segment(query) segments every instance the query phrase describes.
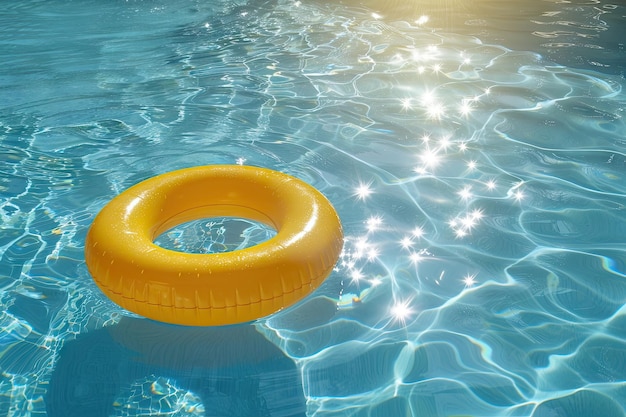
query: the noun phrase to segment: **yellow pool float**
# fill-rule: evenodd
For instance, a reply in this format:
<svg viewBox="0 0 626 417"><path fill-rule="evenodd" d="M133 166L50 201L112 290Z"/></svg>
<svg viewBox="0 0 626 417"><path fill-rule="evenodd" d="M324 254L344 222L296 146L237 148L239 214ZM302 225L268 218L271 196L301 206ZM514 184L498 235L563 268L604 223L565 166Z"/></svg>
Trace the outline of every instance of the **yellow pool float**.
<svg viewBox="0 0 626 417"><path fill-rule="evenodd" d="M312 292L329 275L338 259L344 241L340 221L332 205L319 191L302 181L286 174L263 168L235 165L214 165L184 169L153 177L130 188L116 197L100 211L87 233L85 255L88 270L101 290L112 300L122 307L145 317L163 322L185 325L204 326L224 325L250 321L266 316L293 304ZM180 252L163 248L154 243L155 238L172 227L194 219L226 216L256 220L274 228L278 233L270 239L254 246L225 253L197 254Z"/></svg>

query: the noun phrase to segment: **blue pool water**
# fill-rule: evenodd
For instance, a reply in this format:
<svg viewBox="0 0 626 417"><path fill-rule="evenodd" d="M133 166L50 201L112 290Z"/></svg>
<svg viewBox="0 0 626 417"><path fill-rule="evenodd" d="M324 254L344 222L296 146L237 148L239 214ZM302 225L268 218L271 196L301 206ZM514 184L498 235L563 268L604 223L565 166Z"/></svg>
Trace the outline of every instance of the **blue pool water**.
<svg viewBox="0 0 626 417"><path fill-rule="evenodd" d="M624 23L626 7L610 0L446 1L390 2L129 0L39 1L7 1L0 12L0 405L1 416L400 416L449 417L453 416L614 417L626 415L626 127ZM221 163L264 166L295 175L321 190L336 207L344 225L345 246L337 267L321 287L299 304L251 324L221 328L188 328L151 322L120 309L101 294L87 272L83 254L85 234L96 213L113 197L138 181L179 168ZM191 251L222 250L268 238L271 232L240 220L216 219L184 225L162 237L163 244Z"/></svg>

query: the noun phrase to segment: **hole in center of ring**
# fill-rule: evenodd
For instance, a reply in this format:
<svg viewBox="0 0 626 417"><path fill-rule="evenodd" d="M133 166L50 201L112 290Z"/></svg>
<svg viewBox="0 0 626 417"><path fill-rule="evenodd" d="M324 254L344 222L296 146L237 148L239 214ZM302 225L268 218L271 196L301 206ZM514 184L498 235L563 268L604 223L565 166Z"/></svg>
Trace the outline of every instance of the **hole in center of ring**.
<svg viewBox="0 0 626 417"><path fill-rule="evenodd" d="M278 231L263 223L248 219L233 217L213 217L194 220L180 224L164 232L155 239L154 243L163 248L180 252L202 254L230 252L254 246L268 240L276 235Z"/></svg>

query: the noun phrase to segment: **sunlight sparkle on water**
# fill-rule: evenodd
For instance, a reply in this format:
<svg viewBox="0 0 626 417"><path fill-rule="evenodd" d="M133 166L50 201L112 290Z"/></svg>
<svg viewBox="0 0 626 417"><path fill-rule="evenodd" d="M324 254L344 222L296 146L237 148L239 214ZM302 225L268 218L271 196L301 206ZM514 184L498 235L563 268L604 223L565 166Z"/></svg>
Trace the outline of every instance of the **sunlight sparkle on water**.
<svg viewBox="0 0 626 417"><path fill-rule="evenodd" d="M458 238L462 238L467 236L468 234L468 232L464 229L460 228L455 231L455 236Z"/></svg>
<svg viewBox="0 0 626 417"><path fill-rule="evenodd" d="M431 255L428 251L427 249L420 249L420 250L416 252L412 252L409 256L409 258L412 263L416 265L423 261L423 260L427 259L425 255Z"/></svg>
<svg viewBox="0 0 626 417"><path fill-rule="evenodd" d="M359 238L358 238L355 244L355 250L354 257L357 258L362 258L369 248L371 244L369 242L366 237L361 237Z"/></svg>
<svg viewBox="0 0 626 417"><path fill-rule="evenodd" d="M414 239L419 239L424 236L425 233L422 227L418 226L412 231L411 236L406 236L401 239L400 244L404 249L408 249L411 248L414 243Z"/></svg>
<svg viewBox="0 0 626 417"><path fill-rule="evenodd" d="M368 261L372 261L378 258L379 254L379 249L374 246L373 246L369 248L367 252L367 259Z"/></svg>
<svg viewBox="0 0 626 417"><path fill-rule="evenodd" d="M523 181L519 181L509 190L507 194L508 196L513 198L514 199L518 202L519 202L526 197L525 196L523 192L519 189L524 183Z"/></svg>
<svg viewBox="0 0 626 417"><path fill-rule="evenodd" d="M394 305L391 307L390 311L391 315L395 321L402 323L402 325L405 325L407 320L412 316L414 312L412 308L410 308L410 300L406 300L402 301L396 301Z"/></svg>
<svg viewBox="0 0 626 417"><path fill-rule="evenodd" d="M382 224L383 220L381 216L373 216L369 218L368 218L366 222L368 232L372 232L378 230Z"/></svg>
<svg viewBox="0 0 626 417"><path fill-rule="evenodd" d="M371 262L377 259L380 253L380 251L377 245L368 241L366 237L361 237L356 240L355 245L355 249L351 256L355 259L362 259L364 258ZM354 267L354 264L351 265Z"/></svg>
<svg viewBox="0 0 626 417"><path fill-rule="evenodd" d="M496 184L495 180L491 179L484 183L488 190L494 190L496 188Z"/></svg>
<svg viewBox="0 0 626 417"><path fill-rule="evenodd" d="M423 229L424 228L417 226L412 232L413 236L417 238L421 238L425 233Z"/></svg>
<svg viewBox="0 0 626 417"><path fill-rule="evenodd" d="M351 281L354 283L361 281L364 277L363 272L362 274L361 270L355 270L357 269L351 271Z"/></svg>
<svg viewBox="0 0 626 417"><path fill-rule="evenodd" d="M413 245L413 241L410 237L406 236L401 239L400 244L404 249L408 249L409 248Z"/></svg>
<svg viewBox="0 0 626 417"><path fill-rule="evenodd" d="M482 210L478 209L474 209L470 214L471 218L477 221L478 220L479 220L483 217L483 213Z"/></svg>
<svg viewBox="0 0 626 417"><path fill-rule="evenodd" d="M472 111L471 102L467 100L463 100L463 101L459 109L461 115L464 116L468 116Z"/></svg>
<svg viewBox="0 0 626 417"><path fill-rule="evenodd" d="M421 100L422 105L427 106L429 106L436 102L436 99L433 92L429 91L427 91L422 94L421 98L420 102Z"/></svg>
<svg viewBox="0 0 626 417"><path fill-rule="evenodd" d="M475 225L476 227L476 220L470 215L468 215L460 219L460 222L462 226L465 230L471 230Z"/></svg>
<svg viewBox="0 0 626 417"><path fill-rule="evenodd" d="M380 277L381 276L376 276L369 281L372 287L374 287L379 285L383 282L382 281Z"/></svg>
<svg viewBox="0 0 626 417"><path fill-rule="evenodd" d="M444 151L448 149L451 145L452 143L449 136L443 136L438 142L440 149Z"/></svg>
<svg viewBox="0 0 626 417"><path fill-rule="evenodd" d="M429 21L429 17L425 15L423 15L419 17L415 22L417 25L421 25L425 24Z"/></svg>
<svg viewBox="0 0 626 417"><path fill-rule="evenodd" d="M468 236L473 229L477 226L484 215L481 209L475 209L463 216L459 216L449 221L448 224L454 232L456 237L460 238Z"/></svg>
<svg viewBox="0 0 626 417"><path fill-rule="evenodd" d="M462 200L466 201L470 199L472 197L471 188L470 186L467 186L465 187L457 193L461 198Z"/></svg>
<svg viewBox="0 0 626 417"><path fill-rule="evenodd" d="M467 274L463 279L463 281L466 287L469 287L467 288L474 286L476 283L476 274Z"/></svg>
<svg viewBox="0 0 626 417"><path fill-rule="evenodd" d="M438 155L436 150L432 149L425 149L419 156L419 158L425 167L433 168L439 164L441 159L440 155Z"/></svg>
<svg viewBox="0 0 626 417"><path fill-rule="evenodd" d="M356 189L354 193L360 200L363 200L370 196L373 192L371 188L371 184L369 183L365 184L361 183Z"/></svg>
<svg viewBox="0 0 626 417"><path fill-rule="evenodd" d="M418 252L413 252L409 257L409 258L413 264L417 264L423 260L423 256Z"/></svg>

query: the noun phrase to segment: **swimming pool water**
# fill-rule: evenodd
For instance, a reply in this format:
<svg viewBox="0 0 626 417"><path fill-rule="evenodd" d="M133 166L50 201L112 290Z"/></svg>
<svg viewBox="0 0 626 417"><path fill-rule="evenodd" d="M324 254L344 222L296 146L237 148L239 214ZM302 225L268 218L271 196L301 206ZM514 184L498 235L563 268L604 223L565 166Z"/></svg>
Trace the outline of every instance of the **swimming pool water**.
<svg viewBox="0 0 626 417"><path fill-rule="evenodd" d="M626 416L626 145L623 30L626 8L610 1L453 1L396 2L250 1L23 1L6 4L0 12L0 225L0 415L15 416L493 416ZM342 219L346 239L340 262L322 287L298 305L251 324L221 328L188 328L151 322L118 308L100 293L85 268L83 252L86 231L97 212L114 196L139 181L180 167L235 163L275 168L307 181L328 196ZM196 222L162 237L166 246L200 251L267 239L269 231L233 219Z"/></svg>

